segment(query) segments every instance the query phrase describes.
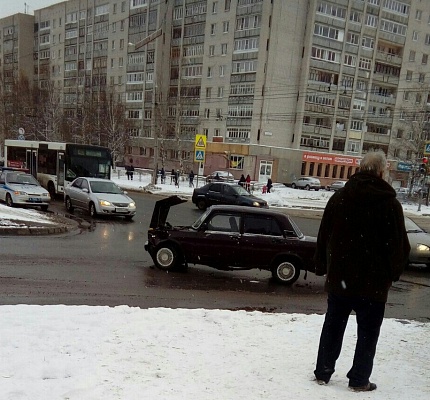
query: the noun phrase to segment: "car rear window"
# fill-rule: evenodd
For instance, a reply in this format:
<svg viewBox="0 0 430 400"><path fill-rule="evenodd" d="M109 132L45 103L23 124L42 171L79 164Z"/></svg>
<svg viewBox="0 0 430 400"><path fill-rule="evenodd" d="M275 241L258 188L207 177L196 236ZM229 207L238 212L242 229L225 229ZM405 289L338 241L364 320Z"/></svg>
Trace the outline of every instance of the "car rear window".
<svg viewBox="0 0 430 400"><path fill-rule="evenodd" d="M275 219L269 217L255 216L245 216L244 221L244 233L254 234L258 234L276 236L282 236L282 231L278 223Z"/></svg>

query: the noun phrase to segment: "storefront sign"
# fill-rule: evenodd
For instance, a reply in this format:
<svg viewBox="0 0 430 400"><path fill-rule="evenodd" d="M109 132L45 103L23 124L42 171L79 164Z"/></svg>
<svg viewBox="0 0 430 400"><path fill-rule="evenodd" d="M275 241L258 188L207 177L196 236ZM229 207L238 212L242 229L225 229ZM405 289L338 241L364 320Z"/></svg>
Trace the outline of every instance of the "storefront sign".
<svg viewBox="0 0 430 400"><path fill-rule="evenodd" d="M302 159L303 161L330 164L354 166L359 166L361 158L339 155L328 154L320 153L308 152L304 152Z"/></svg>

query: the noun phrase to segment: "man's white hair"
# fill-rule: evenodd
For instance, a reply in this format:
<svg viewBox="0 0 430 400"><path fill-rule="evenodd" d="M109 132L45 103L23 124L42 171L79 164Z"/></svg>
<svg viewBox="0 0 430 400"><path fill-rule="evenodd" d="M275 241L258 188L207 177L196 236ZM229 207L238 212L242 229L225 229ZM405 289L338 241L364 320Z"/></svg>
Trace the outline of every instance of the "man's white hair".
<svg viewBox="0 0 430 400"><path fill-rule="evenodd" d="M383 151L380 150L376 151L370 151L366 153L360 163L360 172L367 172L379 176L385 172L387 163L386 157Z"/></svg>

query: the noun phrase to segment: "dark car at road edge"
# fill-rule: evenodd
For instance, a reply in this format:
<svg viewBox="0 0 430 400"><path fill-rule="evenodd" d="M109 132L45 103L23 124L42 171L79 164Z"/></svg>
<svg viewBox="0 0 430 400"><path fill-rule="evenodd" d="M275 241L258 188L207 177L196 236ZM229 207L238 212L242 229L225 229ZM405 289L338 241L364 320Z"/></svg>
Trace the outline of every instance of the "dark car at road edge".
<svg viewBox="0 0 430 400"><path fill-rule="evenodd" d="M172 226L166 221L171 206L188 201L178 196L172 196L156 202L148 232L148 239L144 246L158 268L167 271L186 269L189 264L205 265L215 269L228 271L257 269L270 271L276 282L289 286L298 279L301 270L315 272L313 257L316 245L316 238L304 235L289 215L268 209L227 205L210 207L190 226Z"/></svg>

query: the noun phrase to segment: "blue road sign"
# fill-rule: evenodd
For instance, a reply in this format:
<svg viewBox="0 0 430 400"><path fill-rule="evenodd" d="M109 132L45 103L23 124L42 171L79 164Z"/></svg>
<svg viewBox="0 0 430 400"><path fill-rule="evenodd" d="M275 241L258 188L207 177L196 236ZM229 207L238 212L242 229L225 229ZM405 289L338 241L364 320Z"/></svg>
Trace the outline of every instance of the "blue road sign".
<svg viewBox="0 0 430 400"><path fill-rule="evenodd" d="M429 155L430 155L430 142L427 142L425 145L425 147L424 154Z"/></svg>
<svg viewBox="0 0 430 400"><path fill-rule="evenodd" d="M205 158L205 151L203 150L196 150L195 153L195 161L198 162L204 162Z"/></svg>

